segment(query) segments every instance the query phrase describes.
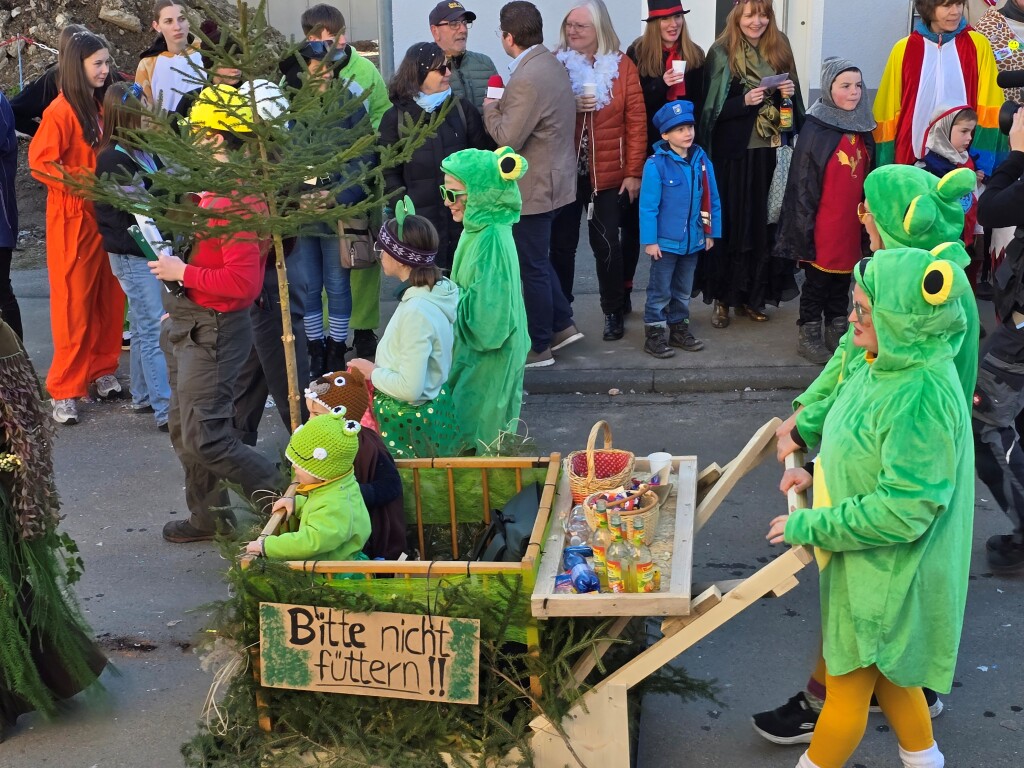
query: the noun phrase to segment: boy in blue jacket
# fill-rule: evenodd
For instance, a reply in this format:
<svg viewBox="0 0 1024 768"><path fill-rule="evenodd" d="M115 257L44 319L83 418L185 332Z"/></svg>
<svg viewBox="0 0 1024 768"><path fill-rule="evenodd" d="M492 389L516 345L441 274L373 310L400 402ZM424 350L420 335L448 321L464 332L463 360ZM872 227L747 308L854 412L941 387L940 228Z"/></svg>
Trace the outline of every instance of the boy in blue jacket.
<svg viewBox="0 0 1024 768"><path fill-rule="evenodd" d="M645 163L640 194L640 236L646 252L652 259L644 314L645 332L644 351L658 358L666 358L675 355L674 346L688 351L700 351L705 343L694 337L689 326L689 304L699 252L713 248L715 238L721 237L721 205L712 165L706 153L695 144L694 107L691 101L677 100L666 104L654 115L653 122L663 139L654 145L654 153Z"/></svg>

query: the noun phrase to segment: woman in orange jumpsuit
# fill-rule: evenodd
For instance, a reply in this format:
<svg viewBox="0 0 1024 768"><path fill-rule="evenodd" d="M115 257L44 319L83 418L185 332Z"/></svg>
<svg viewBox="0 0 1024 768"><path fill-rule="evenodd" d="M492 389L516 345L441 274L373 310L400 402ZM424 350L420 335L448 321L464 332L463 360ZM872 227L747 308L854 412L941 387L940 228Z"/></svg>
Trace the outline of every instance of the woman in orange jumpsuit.
<svg viewBox="0 0 1024 768"><path fill-rule="evenodd" d="M47 263L50 287L50 309L54 354L47 378L47 388L53 400L53 417L60 423L76 423L78 419L76 399L86 397L88 385L94 381L98 396L105 398L122 392L114 374L119 364L124 296L110 269L91 203L64 183L65 176L86 177L95 170L95 147L101 136L101 97L110 81L111 61L105 42L89 32L79 32L70 39L59 76L60 93L46 110L29 149L29 165L33 176L47 186Z"/></svg>

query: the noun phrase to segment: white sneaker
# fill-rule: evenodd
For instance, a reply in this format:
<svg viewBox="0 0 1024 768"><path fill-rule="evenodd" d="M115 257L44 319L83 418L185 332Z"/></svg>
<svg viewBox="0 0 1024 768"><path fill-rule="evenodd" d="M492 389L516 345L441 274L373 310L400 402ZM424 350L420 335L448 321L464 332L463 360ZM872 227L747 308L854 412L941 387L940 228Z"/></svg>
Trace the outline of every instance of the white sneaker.
<svg viewBox="0 0 1024 768"><path fill-rule="evenodd" d="M77 424L78 420L77 406L74 399L54 399L52 415L54 420L58 423L63 424Z"/></svg>
<svg viewBox="0 0 1024 768"><path fill-rule="evenodd" d="M98 397L102 399L106 399L113 395L121 394L123 390L115 376L111 374L107 374L98 378L95 382Z"/></svg>

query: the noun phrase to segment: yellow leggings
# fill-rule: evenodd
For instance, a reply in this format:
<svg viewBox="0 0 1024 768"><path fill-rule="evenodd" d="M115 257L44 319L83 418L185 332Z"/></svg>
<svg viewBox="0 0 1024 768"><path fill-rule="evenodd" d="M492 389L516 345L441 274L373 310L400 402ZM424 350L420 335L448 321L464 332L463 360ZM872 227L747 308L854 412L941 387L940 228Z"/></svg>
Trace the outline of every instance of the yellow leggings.
<svg viewBox="0 0 1024 768"><path fill-rule="evenodd" d="M827 695L808 750L808 757L818 768L842 768L854 752L864 734L868 719L870 698L874 694L895 733L901 747L910 753L929 749L934 743L931 721L922 688L900 688L884 677L874 665L839 676L825 675Z"/></svg>

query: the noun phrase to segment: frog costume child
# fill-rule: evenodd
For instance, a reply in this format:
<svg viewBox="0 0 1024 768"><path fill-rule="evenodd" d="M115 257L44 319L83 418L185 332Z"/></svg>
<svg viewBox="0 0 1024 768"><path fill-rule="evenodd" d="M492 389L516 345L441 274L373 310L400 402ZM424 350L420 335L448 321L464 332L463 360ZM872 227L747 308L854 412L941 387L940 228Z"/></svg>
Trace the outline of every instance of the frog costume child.
<svg viewBox="0 0 1024 768"><path fill-rule="evenodd" d="M800 433L809 445L822 444L814 473L815 509L795 509L785 521L784 540L791 545L814 545L821 566L820 593L828 694L809 748L798 765L804 768L839 768L849 759L863 734L870 696L874 693L898 736L903 766L941 768L944 760L934 741L922 686L946 693L951 688L966 603L974 511L974 453L970 430L970 411L953 357L968 326L960 298L972 292L960 262L943 258L946 247L930 252L918 249L884 250L858 264L853 275L870 303L858 325L872 325L877 335L878 354L858 350L864 361L839 384L828 402L819 402L806 410L827 410L821 434Z"/></svg>
<svg viewBox="0 0 1024 768"><path fill-rule="evenodd" d="M511 226L519 221L522 201L517 182L527 171L527 161L507 146L493 152L469 149L454 153L441 162L443 172L460 180L467 187L463 229L454 257L452 279L461 289L456 321L452 368L447 382L457 409L461 433L480 454L495 443L503 430L514 430L522 405L524 366L530 346L517 252Z"/></svg>
<svg viewBox="0 0 1024 768"><path fill-rule="evenodd" d="M371 532L370 518L353 471L353 462L358 449L359 423L344 418L344 407L340 411L315 416L295 430L286 448L286 456L293 465L294 476L298 484L294 513L288 520L286 533L257 538L258 553L275 560L354 560L367 559L362 550Z"/></svg>

